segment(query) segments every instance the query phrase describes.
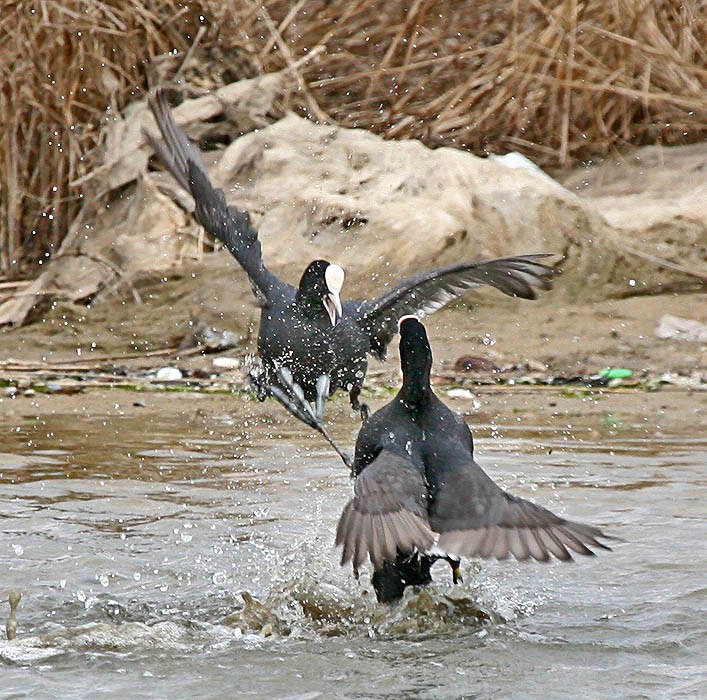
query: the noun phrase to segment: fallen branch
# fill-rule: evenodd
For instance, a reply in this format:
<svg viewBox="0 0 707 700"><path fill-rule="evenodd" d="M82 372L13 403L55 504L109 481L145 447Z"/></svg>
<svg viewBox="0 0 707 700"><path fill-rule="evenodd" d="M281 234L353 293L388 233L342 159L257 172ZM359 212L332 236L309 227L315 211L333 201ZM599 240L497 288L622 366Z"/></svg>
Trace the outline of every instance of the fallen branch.
<svg viewBox="0 0 707 700"><path fill-rule="evenodd" d="M0 362L0 369L11 370L25 370L29 371L58 370L64 367L76 370L89 371L96 368L96 365L81 365L86 362L86 357L55 362L47 362L26 361L10 358ZM185 357L199 354L205 350L200 346L183 350L176 346L164 349L133 353L129 353L110 355L90 355L91 362L97 363L165 356L173 354Z"/></svg>
<svg viewBox="0 0 707 700"><path fill-rule="evenodd" d="M681 273L700 280L704 283L707 283L707 273L703 273L669 261L664 259L623 245L617 242L617 247L621 249L624 253L632 255L653 263L660 266L677 271Z"/></svg>

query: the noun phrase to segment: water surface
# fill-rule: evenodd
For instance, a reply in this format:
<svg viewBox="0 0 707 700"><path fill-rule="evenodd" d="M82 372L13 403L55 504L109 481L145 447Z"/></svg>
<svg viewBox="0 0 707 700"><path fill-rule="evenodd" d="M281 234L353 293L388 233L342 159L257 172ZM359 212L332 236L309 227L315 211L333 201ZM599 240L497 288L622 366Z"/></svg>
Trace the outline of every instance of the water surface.
<svg viewBox="0 0 707 700"><path fill-rule="evenodd" d="M505 562L464 563L465 583L453 587L448 565L434 565L435 586L408 593L397 607L377 606L366 570L358 583L339 563L332 539L336 521L352 487L339 460L293 424L273 422L252 403L234 406L233 413L185 420L176 396L174 413L146 411L130 404L105 416L86 413L34 416L28 412L3 425L0 460L0 611L6 620L8 590L22 591L16 641L0 641L0 698L300 698L499 698L698 697L707 695L706 438L688 430L652 438L638 420L621 425L553 424L549 415L499 418L474 426L479 462L506 488L573 518L596 524L628 541L611 552L570 565Z"/></svg>

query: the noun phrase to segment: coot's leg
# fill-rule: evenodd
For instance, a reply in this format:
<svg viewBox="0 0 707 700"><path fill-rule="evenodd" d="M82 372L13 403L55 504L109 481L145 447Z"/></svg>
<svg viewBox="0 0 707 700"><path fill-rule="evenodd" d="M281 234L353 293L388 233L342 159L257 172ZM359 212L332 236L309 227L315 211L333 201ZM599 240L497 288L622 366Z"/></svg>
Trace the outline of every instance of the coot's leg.
<svg viewBox="0 0 707 700"><path fill-rule="evenodd" d="M244 364L247 372L248 380L259 401L264 401L268 395L265 378L265 372L264 367L260 358L252 354L246 355Z"/></svg>
<svg viewBox="0 0 707 700"><path fill-rule="evenodd" d="M368 419L370 414L370 410L367 404L359 403L359 397L361 390L361 386L354 386L350 391L350 402L353 409L360 412L362 422L365 423Z"/></svg>
<svg viewBox="0 0 707 700"><path fill-rule="evenodd" d="M395 562L385 561L382 567L374 571L372 581L378 602L385 603L394 602L402 597L405 587L412 586L426 585L432 582L430 569L436 558L419 554L415 552L411 554L398 554Z"/></svg>
<svg viewBox="0 0 707 700"><path fill-rule="evenodd" d="M301 421L321 434L338 454L349 469L352 469L353 460L347 453L340 449L329 435L323 423L317 416L312 407L306 400L301 387L294 381L290 370L285 367L277 367L278 384L273 384L266 381L264 372L250 371L248 375L250 381L258 395L262 392L267 396L272 396L294 416Z"/></svg>
<svg viewBox="0 0 707 700"><path fill-rule="evenodd" d="M463 580L460 567L460 560L448 556L444 558L446 559L452 569L453 579L453 584L458 584L463 583Z"/></svg>
<svg viewBox="0 0 707 700"><path fill-rule="evenodd" d="M319 421L323 421L323 416L325 403L329 396L330 384L330 380L328 375L322 375L317 379L316 390L317 392L315 406L315 411L316 417Z"/></svg>
<svg viewBox="0 0 707 700"><path fill-rule="evenodd" d="M396 601L402 597L404 591L405 585L402 579L400 571L394 562L385 561L382 567L374 571L372 578L372 583L379 603L391 603Z"/></svg>
<svg viewBox="0 0 707 700"><path fill-rule="evenodd" d="M455 585L463 582L460 565L460 560L447 555L433 555L424 557L429 560L430 565L441 559L449 563L452 570L453 582Z"/></svg>
<svg viewBox="0 0 707 700"><path fill-rule="evenodd" d="M432 579L430 569L436 558L416 553L404 557L399 554L397 563L403 580L406 586L413 586L426 585L432 583Z"/></svg>

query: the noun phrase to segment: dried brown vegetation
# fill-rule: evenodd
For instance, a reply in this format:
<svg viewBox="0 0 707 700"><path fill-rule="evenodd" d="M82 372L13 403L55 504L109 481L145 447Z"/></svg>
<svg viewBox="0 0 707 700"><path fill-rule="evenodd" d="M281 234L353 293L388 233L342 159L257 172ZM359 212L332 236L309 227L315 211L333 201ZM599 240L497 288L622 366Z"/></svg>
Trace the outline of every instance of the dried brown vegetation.
<svg viewBox="0 0 707 700"><path fill-rule="evenodd" d="M101 164L101 127L115 111L159 82L182 78L196 91L255 74L279 69L318 46L326 47L319 58L296 72L294 105L316 119L328 119L341 125L368 128L392 138L419 138L429 145L458 145L478 153L520 150L542 165L556 166L606 153L619 145L674 144L704 139L707 132L707 17L701 0L507 0L503 1L395 0L313 0L253 2L249 0L133 0L37 0L4 3L0 26L0 181L0 273L10 279L33 274L27 267L58 246L81 207L82 189L69 184ZM201 61L198 73L188 71L191 57Z"/></svg>

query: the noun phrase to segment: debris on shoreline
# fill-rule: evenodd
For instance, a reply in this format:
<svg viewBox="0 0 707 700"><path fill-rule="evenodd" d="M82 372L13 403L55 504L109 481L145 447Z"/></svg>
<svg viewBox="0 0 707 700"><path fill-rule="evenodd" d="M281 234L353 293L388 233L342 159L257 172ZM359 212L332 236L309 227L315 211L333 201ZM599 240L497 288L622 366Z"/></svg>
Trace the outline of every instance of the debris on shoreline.
<svg viewBox="0 0 707 700"><path fill-rule="evenodd" d="M212 362L209 369L189 367L179 363L179 359L161 367L129 366L122 364L90 364L85 361L81 364L25 362L11 359L0 362L0 395L9 398L42 394L71 394L99 388L117 388L140 392L163 391L181 391L211 393L250 393L250 387L243 372L243 358L224 357ZM530 364L509 364L492 371L465 373L443 371L433 374L433 382L440 391L450 391L450 398L474 398L468 387L483 387L487 389L497 389L525 387L572 387L589 390L631 390L654 391L669 387L673 389L707 390L707 372L699 370L688 372L660 372L605 369L589 374L557 374L548 369L538 370L538 362ZM389 370L371 371L364 391L377 392L389 390L395 383Z"/></svg>

